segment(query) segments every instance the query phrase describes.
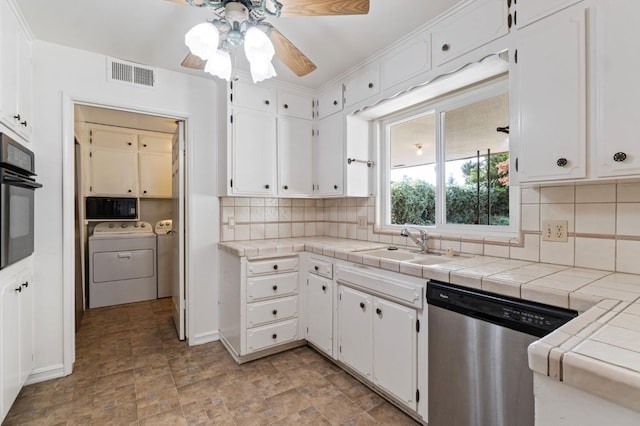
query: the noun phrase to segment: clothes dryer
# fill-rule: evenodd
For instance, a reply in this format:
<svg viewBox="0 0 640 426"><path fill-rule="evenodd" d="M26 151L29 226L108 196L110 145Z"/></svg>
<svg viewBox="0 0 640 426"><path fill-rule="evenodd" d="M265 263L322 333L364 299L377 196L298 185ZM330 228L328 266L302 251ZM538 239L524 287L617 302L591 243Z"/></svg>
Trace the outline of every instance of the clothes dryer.
<svg viewBox="0 0 640 426"><path fill-rule="evenodd" d="M172 248L172 219L158 221L155 226L155 231L157 238L157 247L156 254L157 258L158 298L170 297L172 288L173 270L174 262Z"/></svg>

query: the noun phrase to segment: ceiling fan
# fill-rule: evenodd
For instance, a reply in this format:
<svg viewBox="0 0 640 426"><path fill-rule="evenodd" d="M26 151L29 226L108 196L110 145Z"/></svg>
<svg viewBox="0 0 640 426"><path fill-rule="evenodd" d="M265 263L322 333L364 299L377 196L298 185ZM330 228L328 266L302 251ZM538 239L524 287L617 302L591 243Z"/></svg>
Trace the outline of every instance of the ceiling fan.
<svg viewBox="0 0 640 426"><path fill-rule="evenodd" d="M168 0L177 3L185 3L195 7L208 8L218 17L206 23L196 25L185 35L185 42L191 50L180 65L184 67L203 70L229 81L231 72L230 50L243 45L250 64L254 82L276 76L271 61L273 54L299 77L305 76L317 68L315 64L281 33L269 23L264 20L268 17L277 17L348 15L368 14L369 9L369 0Z"/></svg>

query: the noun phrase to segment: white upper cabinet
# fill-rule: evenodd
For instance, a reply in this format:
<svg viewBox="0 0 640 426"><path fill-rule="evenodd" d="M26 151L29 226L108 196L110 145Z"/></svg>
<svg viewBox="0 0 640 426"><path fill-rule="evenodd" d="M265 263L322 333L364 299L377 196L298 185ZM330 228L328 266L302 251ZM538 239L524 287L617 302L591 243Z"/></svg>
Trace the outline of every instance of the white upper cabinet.
<svg viewBox="0 0 640 426"><path fill-rule="evenodd" d="M276 94L277 92L275 88L265 87L239 81L232 83L232 103L234 107L239 107L252 109L264 112L276 113L278 109L276 104L277 99Z"/></svg>
<svg viewBox="0 0 640 426"><path fill-rule="evenodd" d="M509 29L508 20L508 8L506 0L477 0L447 18L432 29L433 53L433 62L437 65L441 65L499 37L508 33Z"/></svg>
<svg viewBox="0 0 640 426"><path fill-rule="evenodd" d="M343 95L344 87L342 83L334 85L325 90L319 95L317 107L318 114L318 118L322 119L342 110L343 108Z"/></svg>
<svg viewBox="0 0 640 426"><path fill-rule="evenodd" d="M634 105L640 97L640 81L636 73L640 66L640 57L637 53L638 45L637 30L640 23L640 3L636 0L597 0L595 4L595 68L594 76L596 89L595 98L596 102L595 117L596 132L595 143L597 156L596 173L601 177L640 174L640 145L637 134L637 125L640 120L640 111Z"/></svg>
<svg viewBox="0 0 640 426"><path fill-rule="evenodd" d="M280 90L278 92L278 112L279 116L287 116L300 118L308 120L313 120L313 98L308 95L297 94Z"/></svg>
<svg viewBox="0 0 640 426"><path fill-rule="evenodd" d="M517 0L519 1L511 0L514 1L515 13L515 22L516 26L521 28L558 11L561 9L576 3L581 0ZM601 0L597 0L598 3Z"/></svg>
<svg viewBox="0 0 640 426"><path fill-rule="evenodd" d="M138 148L140 152L172 153L172 135L166 134L140 134L139 139Z"/></svg>
<svg viewBox="0 0 640 426"><path fill-rule="evenodd" d="M516 39L517 49L511 76L514 80L512 97L516 104L512 106L515 116L515 130L512 134L518 144L516 166L519 181L526 182L584 178L586 174L586 48L585 22L586 12L584 5L577 5L518 30Z"/></svg>
<svg viewBox="0 0 640 426"><path fill-rule="evenodd" d="M277 179L276 168L276 119L273 114L241 109L235 109L233 114L232 133L232 192L237 195L275 195Z"/></svg>
<svg viewBox="0 0 640 426"><path fill-rule="evenodd" d="M0 61L1 65L0 74L0 119L9 127L26 139L30 139L32 128L32 74L31 51L30 43L11 6L7 0L1 0L0 5Z"/></svg>
<svg viewBox="0 0 640 426"><path fill-rule="evenodd" d="M139 166L140 198L171 198L172 194L172 160L171 153L153 152L140 152L139 157Z"/></svg>
<svg viewBox="0 0 640 426"><path fill-rule="evenodd" d="M102 127L104 128L91 128L89 131L89 142L92 147L96 147L125 150L136 151L138 148L138 136L136 132L130 130L126 130L114 127L112 128Z"/></svg>
<svg viewBox="0 0 640 426"><path fill-rule="evenodd" d="M137 150L123 150L97 147L93 147L90 152L89 165L89 193L86 195L105 196L121 196L136 197L138 194L138 155Z"/></svg>
<svg viewBox="0 0 640 426"><path fill-rule="evenodd" d="M345 106L350 106L358 103L380 92L380 65L377 63L373 63L358 71L348 78L344 86L344 94Z"/></svg>
<svg viewBox="0 0 640 426"><path fill-rule="evenodd" d="M345 160L344 153L344 118L342 114L335 114L319 121L318 134L315 146L315 160L317 177L316 192L318 196L335 196L344 194L344 186L343 188Z"/></svg>
<svg viewBox="0 0 640 426"><path fill-rule="evenodd" d="M383 57L381 61L381 76L380 78L382 90L388 89L401 82L420 73L425 72L431 69L431 41L429 32L423 31L404 44L394 49Z"/></svg>
<svg viewBox="0 0 640 426"><path fill-rule="evenodd" d="M313 196L313 151L312 120L289 117L281 117L278 121L278 194L285 196Z"/></svg>

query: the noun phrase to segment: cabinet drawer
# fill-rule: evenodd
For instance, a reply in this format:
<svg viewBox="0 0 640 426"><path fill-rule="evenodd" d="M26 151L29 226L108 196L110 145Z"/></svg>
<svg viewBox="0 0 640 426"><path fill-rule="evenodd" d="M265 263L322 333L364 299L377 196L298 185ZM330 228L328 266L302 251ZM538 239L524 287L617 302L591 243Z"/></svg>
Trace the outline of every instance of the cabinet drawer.
<svg viewBox="0 0 640 426"><path fill-rule="evenodd" d="M278 91L278 114L300 118L311 120L313 118L312 114L313 110L313 100L311 96L295 94L282 91Z"/></svg>
<svg viewBox="0 0 640 426"><path fill-rule="evenodd" d="M263 349L285 343L293 341L298 339L298 320L295 319L290 320L252 329L247 331L247 352L250 353Z"/></svg>
<svg viewBox="0 0 640 426"><path fill-rule="evenodd" d="M247 279L247 301L250 302L262 299L288 295L292 295L297 293L298 285L298 273L290 273L288 274L281 274Z"/></svg>
<svg viewBox="0 0 640 426"><path fill-rule="evenodd" d="M259 326L271 322L284 320L297 317L298 312L297 307L298 296L293 296L284 298L276 299L263 302L253 303L247 305L247 324L248 328Z"/></svg>
<svg viewBox="0 0 640 426"><path fill-rule="evenodd" d="M479 0L461 10L442 22L433 29L432 37L433 43L433 60L436 65L441 65L497 38L508 32L507 17L507 3L503 0Z"/></svg>
<svg viewBox="0 0 640 426"><path fill-rule="evenodd" d="M332 279L333 277L333 272L332 263L313 258L309 258L309 272L313 273Z"/></svg>
<svg viewBox="0 0 640 426"><path fill-rule="evenodd" d="M247 264L247 276L252 276L270 273L268 274L283 272L298 271L298 258L297 257L277 258L268 259L257 261L249 261Z"/></svg>

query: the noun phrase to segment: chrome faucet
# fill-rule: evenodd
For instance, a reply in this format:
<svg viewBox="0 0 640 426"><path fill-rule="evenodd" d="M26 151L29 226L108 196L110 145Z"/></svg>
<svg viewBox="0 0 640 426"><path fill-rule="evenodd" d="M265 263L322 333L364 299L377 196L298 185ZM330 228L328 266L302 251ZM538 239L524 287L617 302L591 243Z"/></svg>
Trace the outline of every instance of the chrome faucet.
<svg viewBox="0 0 640 426"><path fill-rule="evenodd" d="M421 249L421 253L427 253L428 249L428 233L425 231L415 227L406 227L401 230L400 235L404 237L408 237ZM420 239L417 239L410 231L410 229L416 229L420 234Z"/></svg>

